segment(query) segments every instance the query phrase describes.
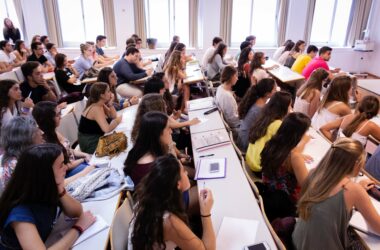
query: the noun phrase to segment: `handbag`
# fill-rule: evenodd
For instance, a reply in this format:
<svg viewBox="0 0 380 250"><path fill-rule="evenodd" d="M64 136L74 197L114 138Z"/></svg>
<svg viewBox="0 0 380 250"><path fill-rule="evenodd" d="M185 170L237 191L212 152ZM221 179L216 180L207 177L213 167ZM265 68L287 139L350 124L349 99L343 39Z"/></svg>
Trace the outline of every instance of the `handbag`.
<svg viewBox="0 0 380 250"><path fill-rule="evenodd" d="M82 80L86 78L91 78L96 77L98 76L100 71L96 68L94 67L92 67L90 68L84 72L84 73L81 79Z"/></svg>
<svg viewBox="0 0 380 250"><path fill-rule="evenodd" d="M100 137L97 146L95 153L96 156L99 157L108 156L112 157L117 155L122 152L127 148L127 139L126 135L122 132L114 132L111 134Z"/></svg>

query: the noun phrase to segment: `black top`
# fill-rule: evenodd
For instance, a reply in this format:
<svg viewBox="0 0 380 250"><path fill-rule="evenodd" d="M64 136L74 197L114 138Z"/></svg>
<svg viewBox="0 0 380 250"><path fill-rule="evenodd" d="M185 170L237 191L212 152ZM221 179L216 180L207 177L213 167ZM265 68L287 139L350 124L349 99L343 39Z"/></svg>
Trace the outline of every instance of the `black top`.
<svg viewBox="0 0 380 250"><path fill-rule="evenodd" d="M80 133L89 134L104 135L104 133L98 124L95 120L91 120L86 117L82 115L80 121L78 129ZM108 118L107 121L109 123L113 120Z"/></svg>
<svg viewBox="0 0 380 250"><path fill-rule="evenodd" d="M39 85L35 88L32 88L27 81L24 81L20 86L21 91L24 99L28 97L30 93L32 93L31 94L30 98L33 100L34 104L36 104L41 101L43 101L43 96L45 96L48 92L43 86Z"/></svg>
<svg viewBox="0 0 380 250"><path fill-rule="evenodd" d="M57 69L56 67L55 71L55 75L58 85L62 88L68 93L77 92L82 92L82 91L85 86L85 84L78 85L74 85L68 82L68 81L73 74L73 73L69 68L61 69Z"/></svg>
<svg viewBox="0 0 380 250"><path fill-rule="evenodd" d="M43 65L46 61L48 61L46 57L43 55L41 55L38 59L34 53L28 57L27 60L28 61L37 61L41 64Z"/></svg>
<svg viewBox="0 0 380 250"><path fill-rule="evenodd" d="M20 32L18 28L12 29L14 30L3 28L3 33L4 39L9 41L11 38L14 44L16 41L21 39L21 37Z"/></svg>

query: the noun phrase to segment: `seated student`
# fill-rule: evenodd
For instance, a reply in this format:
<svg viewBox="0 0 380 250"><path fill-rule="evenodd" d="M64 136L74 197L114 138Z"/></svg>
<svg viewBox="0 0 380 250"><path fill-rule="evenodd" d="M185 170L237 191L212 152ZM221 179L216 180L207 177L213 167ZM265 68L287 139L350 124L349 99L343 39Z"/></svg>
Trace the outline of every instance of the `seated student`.
<svg viewBox="0 0 380 250"><path fill-rule="evenodd" d="M37 42L41 42L41 36L39 35L34 35L32 38L31 43Z"/></svg>
<svg viewBox="0 0 380 250"><path fill-rule="evenodd" d="M96 46L94 42L92 41L86 41L86 44L90 45L92 49L92 53L91 56L94 62L95 62L93 66L97 69L100 69L104 67L109 66L113 64L113 60L106 60L102 57L99 57L97 53L96 52Z"/></svg>
<svg viewBox="0 0 380 250"><path fill-rule="evenodd" d="M118 78L118 82L119 86L117 88L117 92L123 97L130 97L135 96L142 97L142 91L138 83L133 83L131 82L142 78L147 76L151 76L153 74L153 70L151 69L144 70L138 67L139 62L140 58L140 54L139 50L133 47L129 47L126 52L126 55L116 62L113 68Z"/></svg>
<svg viewBox="0 0 380 250"><path fill-rule="evenodd" d="M159 41L155 38L147 38L146 42L147 42L149 50L150 49L156 49L157 41Z"/></svg>
<svg viewBox="0 0 380 250"><path fill-rule="evenodd" d="M186 62L192 61L193 60L193 56L191 55L187 55L186 52L186 45L182 43L177 43L177 44L174 49L174 51L180 51L182 55L185 59Z"/></svg>
<svg viewBox="0 0 380 250"><path fill-rule="evenodd" d="M278 61L278 60L283 52L285 48L288 44L292 42L293 41L289 39L285 41L282 46L278 47L274 53L273 54L272 58L274 61Z"/></svg>
<svg viewBox="0 0 380 250"><path fill-rule="evenodd" d="M352 213L354 208L362 214L370 228L374 229L376 233L380 234L380 217L373 205L366 191L374 186L370 181L366 180L356 183L351 179L356 177L365 164L365 152L360 142L349 138L342 138L333 144L317 166L310 173L303 185L302 190L301 197L298 203L298 207L299 219L296 224L293 234L293 242L296 249L349 249L348 240L349 237L347 231Z"/></svg>
<svg viewBox="0 0 380 250"><path fill-rule="evenodd" d="M279 55L275 54L279 52L280 51L276 51L274 56L273 59L278 62L279 62L279 61L281 57L285 52L286 58L287 56L290 52L290 50L294 47L295 43L291 40L289 40L285 42L286 46L285 44L284 48ZM279 50L281 48L280 46ZM274 58L276 57L277 59ZM277 57L278 55L278 59ZM281 64L283 64L282 62Z"/></svg>
<svg viewBox="0 0 380 250"><path fill-rule="evenodd" d="M0 142L1 146L4 151L1 161L0 174L0 194L1 194L11 177L16 166L18 160L21 154L25 149L34 144L39 144L44 143L43 136L42 138L43 133L37 126L37 125L33 118L28 116L19 116L13 118L7 123L2 126L1 131Z"/></svg>
<svg viewBox="0 0 380 250"><path fill-rule="evenodd" d="M141 49L143 49L142 44L142 39L140 38L136 38L136 40L135 38L136 48L140 50Z"/></svg>
<svg viewBox="0 0 380 250"><path fill-rule="evenodd" d="M15 55L17 60L22 64L26 62L27 61L27 57L30 55L30 51L26 48L25 43L23 40L16 40L15 45L14 51L12 53Z"/></svg>
<svg viewBox="0 0 380 250"><path fill-rule="evenodd" d="M180 51L178 51L174 50L171 54L168 61L165 66L163 70L165 74L165 76L168 80L169 84L169 90L171 94L175 94L177 95L182 92L185 91L189 92L190 91L189 85L183 84L183 81L186 77L186 73L184 69L186 64L185 59L182 55Z"/></svg>
<svg viewBox="0 0 380 250"><path fill-rule="evenodd" d="M78 59L75 60L74 67L78 71L79 75L79 79L82 79L86 77L85 73L93 67L98 68L103 65L96 61L93 56L94 51L92 46L93 45L85 43L87 44L81 44L80 47L81 54Z"/></svg>
<svg viewBox="0 0 380 250"><path fill-rule="evenodd" d="M79 218L75 223L73 227L66 232L63 237L52 245L49 249L69 249L78 238L80 234L94 223L97 218L89 212L83 212L82 205L76 200L66 193L64 182L66 167L61 149L58 145L50 144L34 145L27 149L21 155L18 161L14 172L9 182L0 199L0 216L1 234L0 245L5 249L46 249L45 242L53 228L59 214L59 210L63 211L65 215L71 218Z"/></svg>
<svg viewBox="0 0 380 250"><path fill-rule="evenodd" d="M251 50L253 53L252 46L251 42L247 41L243 41L240 45L240 51L236 54L234 59L236 60L234 61L239 61L240 55L242 51L246 48L252 49Z"/></svg>
<svg viewBox="0 0 380 250"><path fill-rule="evenodd" d="M40 37L40 41L44 47L45 49L47 45L49 42L50 44L50 40L48 36L46 35L44 35Z"/></svg>
<svg viewBox="0 0 380 250"><path fill-rule="evenodd" d="M58 53L55 57L55 62L56 66L55 71L55 75L58 85L68 93L77 92L82 92L84 87L85 87L85 84L76 85L76 84L78 80L79 74L75 68L70 64L68 63L67 56L64 54Z"/></svg>
<svg viewBox="0 0 380 250"><path fill-rule="evenodd" d="M253 60L254 54L251 48L247 47L242 50L240 56L239 55L238 65L237 70L238 68L238 79L237 83L233 86L233 90L236 96L240 98L243 98L245 94L251 85L249 72L250 70L250 62Z"/></svg>
<svg viewBox="0 0 380 250"><path fill-rule="evenodd" d="M330 70L328 64L327 66L327 61L329 61L331 57L332 49L332 48L325 46L319 50L319 55L318 57L314 57L306 66L302 71L302 75L307 79L309 78L311 74L314 70L319 68L323 68L330 73L329 78L332 79L333 77L332 73L337 73L340 71L340 67L333 70Z"/></svg>
<svg viewBox="0 0 380 250"><path fill-rule="evenodd" d="M11 39L14 44L15 42L15 41L20 39L21 35L20 34L20 30L14 26L13 22L8 18L5 18L4 20L4 24L3 33L4 39L9 41Z"/></svg>
<svg viewBox="0 0 380 250"><path fill-rule="evenodd" d="M208 62L207 69L207 78L212 81L219 81L220 79L220 74L224 68L228 65L223 59L227 52L227 45L222 42L220 42L217 47L213 54L210 58Z"/></svg>
<svg viewBox="0 0 380 250"><path fill-rule="evenodd" d="M172 42L169 47L169 49L165 52L166 53L160 56L162 57L160 57L157 65L155 71L157 73L163 72L163 70L165 66L169 60L170 57L172 52L173 52L175 48L178 43L176 42Z"/></svg>
<svg viewBox="0 0 380 250"><path fill-rule="evenodd" d="M25 80L20 86L21 92L22 90L22 95L24 99L28 97L32 99L33 103L35 104L41 101L50 101L57 102L57 97L52 89L47 82L43 77L42 70L42 66L37 62L33 61L29 61L21 65L21 70L24 76Z"/></svg>
<svg viewBox="0 0 380 250"><path fill-rule="evenodd" d="M281 91L275 93L270 99L267 105L264 106L259 115L253 124L250 129L249 136L249 143L246 155L246 161L251 170L257 172L261 171L261 152L265 145L276 133L281 124L283 119L288 113L291 108L292 96L287 92Z"/></svg>
<svg viewBox="0 0 380 250"><path fill-rule="evenodd" d="M299 55L301 55L305 49L306 44L305 41L299 39L289 53L285 52L282 54L278 61L281 64L289 68L291 68L293 64Z"/></svg>
<svg viewBox="0 0 380 250"><path fill-rule="evenodd" d="M211 210L213 202L212 194L210 190L206 189L201 190L199 196L199 207L201 216L203 232L202 239L199 239L192 231L187 224L187 217L181 197L190 187L190 183L185 169L178 161L175 157L169 154L158 158L149 174L143 179L141 185L138 186L136 192L136 205L134 208L134 215L129 229L128 244L128 249L151 249L155 248L166 249L173 249L177 247L184 249L216 249L216 241L211 219ZM155 210L155 213L150 212Z"/></svg>
<svg viewBox="0 0 380 250"><path fill-rule="evenodd" d="M125 108L138 104L139 100L140 99L136 96L127 99L119 96L116 91L117 79L117 77L115 73L112 68L108 67L104 67L99 73L97 80L99 82L103 82L108 84L110 89L114 96L113 102L114 108L118 111Z"/></svg>
<svg viewBox="0 0 380 250"><path fill-rule="evenodd" d="M204 71L207 70L207 65L209 60L215 51L215 50L220 42L223 42L223 39L219 37L214 37L212 41L212 46L208 48L207 49L204 54L202 60L202 68Z"/></svg>
<svg viewBox="0 0 380 250"><path fill-rule="evenodd" d="M215 99L216 104L220 109L223 114L225 120L236 134L240 124L240 120L238 114L238 107L232 89L233 85L237 82L238 77L237 74L237 70L232 66L226 66L222 71L220 79L222 83L217 89Z"/></svg>
<svg viewBox="0 0 380 250"><path fill-rule="evenodd" d="M61 110L56 103L47 101L42 101L35 105L33 109L32 114L37 123L39 128L43 131L43 137L46 142L56 144L62 147L62 152L64 156L67 168L66 178L74 176L78 177L83 176L92 170L94 166L87 168L88 164L87 163L91 160L91 155L75 150L70 149L70 141L57 131L55 130L59 127L61 118ZM71 178L68 182L73 181L75 178ZM75 175L80 172L81 172L81 175Z"/></svg>
<svg viewBox="0 0 380 250"><path fill-rule="evenodd" d="M58 52L56 47L54 43L47 43L46 46L46 53L45 51L44 55L53 67L56 67L55 58Z"/></svg>
<svg viewBox="0 0 380 250"><path fill-rule="evenodd" d="M8 72L12 71L13 67L14 66L7 64L9 63L4 62L0 62L0 74L7 72Z"/></svg>
<svg viewBox="0 0 380 250"><path fill-rule="evenodd" d="M320 104L318 109L312 118L312 127L318 130L319 128L328 123L346 115L351 114L351 110L349 104L349 96L351 92L351 78L348 76L336 76L331 82L329 88L323 98Z"/></svg>
<svg viewBox="0 0 380 250"><path fill-rule="evenodd" d="M310 139L306 133L310 125L310 118L301 113L295 112L287 115L284 119L276 134L266 143L261 153L262 179L265 189L263 196L266 213L270 221L279 217L281 218L291 216L296 217L296 204L299 198L300 190L308 174L308 171L305 165L302 153L305 145ZM281 205L281 209L277 208Z"/></svg>
<svg viewBox="0 0 380 250"><path fill-rule="evenodd" d="M22 97L20 87L16 81L12 80L0 80L0 127L4 125L10 121L14 117L18 116L22 114L27 114L30 108L33 108L34 105L32 100L30 98L26 98L24 103L21 102Z"/></svg>
<svg viewBox="0 0 380 250"><path fill-rule="evenodd" d="M318 68L320 69L315 70L307 81L307 82L303 84L297 92L293 110L296 112L301 112L307 115L311 118L313 117L318 108L320 103L321 93L322 88L324 81L328 78L329 74L327 71L322 68Z"/></svg>
<svg viewBox="0 0 380 250"><path fill-rule="evenodd" d="M239 130L237 144L242 151L246 152L248 147L249 141L248 141L250 129L255 122L260 113L260 112L267 102L276 91L276 84L274 80L270 78L264 78L255 85L251 86L248 91L244 97L241 101L238 107L238 112L241 122Z"/></svg>
<svg viewBox="0 0 380 250"><path fill-rule="evenodd" d="M362 143L364 148L367 142L368 136L373 136L376 140L380 140L380 127L375 123L370 120L377 115L379 111L379 101L376 97L372 96L365 96L359 103L358 107L354 114L350 114L348 115L326 124L320 128L320 130L324 136L333 142L334 140L333 134L330 132L339 129L337 137L350 137Z"/></svg>
<svg viewBox="0 0 380 250"><path fill-rule="evenodd" d="M18 60L16 56L11 52L13 52L13 48L11 44L6 40L2 40L4 41L0 41L0 61L12 66L12 68L19 66L23 63L22 62Z"/></svg>
<svg viewBox="0 0 380 250"><path fill-rule="evenodd" d="M28 62L35 61L39 62L42 66L41 69L43 73L49 72L49 71L53 70L54 67L53 66L44 55L44 48L41 42L33 42L31 45L32 54L27 58L27 60Z"/></svg>
<svg viewBox="0 0 380 250"><path fill-rule="evenodd" d="M119 58L119 56L117 55L113 57L106 56L102 48L103 47L106 45L106 41L107 37L103 35L98 35L96 38L96 45L95 50L99 58L101 58L106 61L111 61L115 60Z"/></svg>
<svg viewBox="0 0 380 250"><path fill-rule="evenodd" d="M78 140L80 147L81 151L86 153L93 154L96 149L98 142L99 138L106 133L111 132L122 121L122 116L118 116L115 109L113 105L113 95L107 83L97 82L92 85L90 91L90 96L85 109L82 115L79 123L78 134Z"/></svg>
<svg viewBox="0 0 380 250"><path fill-rule="evenodd" d="M261 66L264 65L266 60L265 58L265 54L262 52L255 52L254 55L250 65L250 69L249 73L251 78L251 84L254 85L261 80L265 78L270 78L270 76L267 71L278 67L277 65L273 65L273 66L266 69L265 69Z"/></svg>
<svg viewBox="0 0 380 250"><path fill-rule="evenodd" d="M309 45L306 51L306 54L302 54L297 57L295 61L291 67L291 70L300 74L302 74L303 69L304 69L309 62L317 55L318 49L317 47L313 45Z"/></svg>

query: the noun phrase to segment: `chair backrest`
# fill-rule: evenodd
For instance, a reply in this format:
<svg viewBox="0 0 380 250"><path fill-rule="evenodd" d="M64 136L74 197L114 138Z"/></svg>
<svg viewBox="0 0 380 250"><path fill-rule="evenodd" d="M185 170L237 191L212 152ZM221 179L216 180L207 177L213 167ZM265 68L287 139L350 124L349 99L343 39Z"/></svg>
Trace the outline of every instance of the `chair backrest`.
<svg viewBox="0 0 380 250"><path fill-rule="evenodd" d="M62 94L61 88L60 87L57 82L55 75L54 74L52 81L52 82L57 94L59 95L57 96L61 96Z"/></svg>
<svg viewBox="0 0 380 250"><path fill-rule="evenodd" d="M82 114L86 106L87 102L87 98L85 96L82 100L75 103L73 113L74 111L74 115L78 125L79 125L79 122Z"/></svg>
<svg viewBox="0 0 380 250"><path fill-rule="evenodd" d="M114 216L110 231L110 236L111 250L122 250L127 249L129 232L129 225L132 219L133 215L133 202L131 199L129 191L123 203L117 210Z"/></svg>
<svg viewBox="0 0 380 250"><path fill-rule="evenodd" d="M21 67L19 67L15 69L14 72L15 72L19 82L21 83L22 82L26 79L25 78L22 72Z"/></svg>
<svg viewBox="0 0 380 250"><path fill-rule="evenodd" d="M249 167L245 164L245 162L244 158L241 162L243 171L257 199L260 195L259 190L255 183L256 182L262 182L260 181L262 180L255 176L255 175Z"/></svg>
<svg viewBox="0 0 380 250"><path fill-rule="evenodd" d="M78 126L75 119L73 112L70 112L61 117L60 125L57 129L57 131L60 133L66 138L70 141L70 145L72 145L77 141L78 137Z"/></svg>
<svg viewBox="0 0 380 250"><path fill-rule="evenodd" d="M5 72L1 74L0 75L0 80L4 80L8 79L13 80L19 82L19 80L16 75L15 71L8 71L10 72Z"/></svg>

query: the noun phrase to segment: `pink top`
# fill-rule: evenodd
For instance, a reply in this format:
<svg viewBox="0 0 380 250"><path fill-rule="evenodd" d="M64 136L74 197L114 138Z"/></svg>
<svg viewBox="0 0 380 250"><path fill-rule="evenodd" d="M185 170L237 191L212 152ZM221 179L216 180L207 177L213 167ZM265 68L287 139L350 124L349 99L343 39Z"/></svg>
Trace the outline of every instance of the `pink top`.
<svg viewBox="0 0 380 250"><path fill-rule="evenodd" d="M317 57L315 58L307 64L307 66L303 69L302 74L305 78L306 79L308 79L313 71L319 68L323 68L328 71L329 69L329 68L325 60L319 57Z"/></svg>

